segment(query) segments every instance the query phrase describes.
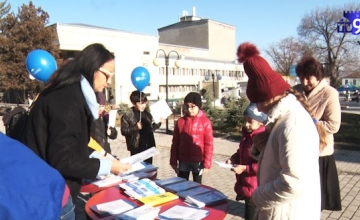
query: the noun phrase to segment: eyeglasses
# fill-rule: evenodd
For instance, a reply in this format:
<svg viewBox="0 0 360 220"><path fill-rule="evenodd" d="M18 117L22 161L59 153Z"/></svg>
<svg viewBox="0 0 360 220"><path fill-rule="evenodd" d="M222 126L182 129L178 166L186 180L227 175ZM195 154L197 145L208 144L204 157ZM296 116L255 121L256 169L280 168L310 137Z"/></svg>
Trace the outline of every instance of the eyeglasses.
<svg viewBox="0 0 360 220"><path fill-rule="evenodd" d="M114 73L102 68L99 68L98 70L105 75L106 79L108 79L113 76Z"/></svg>

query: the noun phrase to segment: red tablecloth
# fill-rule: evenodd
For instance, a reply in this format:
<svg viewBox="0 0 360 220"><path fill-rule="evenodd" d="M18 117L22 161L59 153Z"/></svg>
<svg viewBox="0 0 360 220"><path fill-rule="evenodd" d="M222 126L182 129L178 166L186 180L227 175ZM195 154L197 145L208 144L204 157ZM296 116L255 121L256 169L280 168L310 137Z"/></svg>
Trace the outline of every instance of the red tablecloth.
<svg viewBox="0 0 360 220"><path fill-rule="evenodd" d="M85 209L87 216L92 219L96 220L100 219L107 220L114 219L114 216L106 217L102 217L95 212L90 209L90 207L99 204L116 200L123 199L129 200L138 205L141 206L142 204L136 200L131 199L120 190L118 186L116 186L104 190L95 194L90 198L86 204ZM203 220L220 220L225 218L228 205L227 201L226 201L207 207L203 209L210 210L209 215ZM161 207L160 213L161 213L170 208L176 205L186 205L183 203L183 199L179 198L179 199L166 203L160 205ZM217 190L210 187L204 186L213 190Z"/></svg>

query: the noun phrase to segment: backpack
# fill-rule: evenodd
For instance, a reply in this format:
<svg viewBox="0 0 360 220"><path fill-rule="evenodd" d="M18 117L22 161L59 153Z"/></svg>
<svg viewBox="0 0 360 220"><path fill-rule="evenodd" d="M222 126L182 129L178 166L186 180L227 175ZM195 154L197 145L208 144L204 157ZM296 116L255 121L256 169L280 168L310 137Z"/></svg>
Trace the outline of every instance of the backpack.
<svg viewBox="0 0 360 220"><path fill-rule="evenodd" d="M4 124L5 128L6 135L12 138L21 142L21 140L23 136L29 114L29 110L26 109L20 106L18 106L4 115L2 119Z"/></svg>

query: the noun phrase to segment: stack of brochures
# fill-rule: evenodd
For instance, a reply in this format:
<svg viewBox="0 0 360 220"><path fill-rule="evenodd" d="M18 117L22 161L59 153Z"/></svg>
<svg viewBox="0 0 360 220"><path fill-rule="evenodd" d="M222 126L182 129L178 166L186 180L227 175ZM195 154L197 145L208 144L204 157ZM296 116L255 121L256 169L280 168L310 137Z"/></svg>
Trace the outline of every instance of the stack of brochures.
<svg viewBox="0 0 360 220"><path fill-rule="evenodd" d="M148 196L160 194L165 192L165 190L159 186L154 182L148 178L144 178L136 181L123 183L119 184L119 187L124 190L125 194L135 199L137 199Z"/></svg>
<svg viewBox="0 0 360 220"><path fill-rule="evenodd" d="M177 195L170 192L166 192L161 194L156 195L139 198L138 201L142 202L143 204L151 206L156 206L165 203L175 200L179 198Z"/></svg>
<svg viewBox="0 0 360 220"><path fill-rule="evenodd" d="M117 200L109 202L98 204L90 207L91 209L103 217L111 215L118 215L125 212L133 209L137 207L137 205L128 200L120 199L121 200Z"/></svg>
<svg viewBox="0 0 360 220"><path fill-rule="evenodd" d="M180 182L188 181L186 179L178 177L172 177L170 178L169 178L161 180L155 180L156 184L158 184L158 185L163 187L164 186Z"/></svg>
<svg viewBox="0 0 360 220"><path fill-rule="evenodd" d="M192 196L204 193L211 191L210 189L200 185L200 186L195 187L190 189L178 192L177 191L177 195L184 199L188 196Z"/></svg>
<svg viewBox="0 0 360 220"><path fill-rule="evenodd" d="M129 211L119 215L114 218L117 220L146 220L155 219L158 215L160 211L160 207L154 207L146 205L144 205L137 208L133 209Z"/></svg>
<svg viewBox="0 0 360 220"><path fill-rule="evenodd" d="M157 219L162 220L169 220L173 219L182 220L200 220L208 216L209 214L209 210L205 210L192 207L184 206L180 205L176 205L160 214Z"/></svg>
<svg viewBox="0 0 360 220"><path fill-rule="evenodd" d="M166 190L172 192L177 193L181 191L187 190L193 188L194 188L200 185L199 183L190 181L182 181L184 182L180 182L163 186Z"/></svg>
<svg viewBox="0 0 360 220"><path fill-rule="evenodd" d="M226 200L227 198L227 196L222 193L218 191L210 191L205 193L192 196L187 196L185 199L185 203L187 203L191 205L193 205L200 208L210 205L216 204Z"/></svg>

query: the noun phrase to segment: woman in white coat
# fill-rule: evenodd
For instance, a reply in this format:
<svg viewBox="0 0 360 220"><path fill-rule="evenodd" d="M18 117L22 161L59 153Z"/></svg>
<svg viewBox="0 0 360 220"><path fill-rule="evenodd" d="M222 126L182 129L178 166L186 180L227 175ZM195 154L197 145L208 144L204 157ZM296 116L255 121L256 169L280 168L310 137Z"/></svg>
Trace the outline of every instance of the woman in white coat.
<svg viewBox="0 0 360 220"><path fill-rule="evenodd" d="M319 220L321 214L320 207L321 203L319 169L318 159L320 146L324 146L324 136L320 137L316 126L302 96L291 89L289 84L277 73L273 71L265 59L260 56L256 47L248 42L239 46L237 53L239 61L244 63L245 72L249 78L246 93L251 102L257 103L258 110L268 114L268 121L266 125L266 132L254 139L254 145L250 151L258 161L258 187L253 194L251 201L256 207L255 219L304 220Z"/></svg>

